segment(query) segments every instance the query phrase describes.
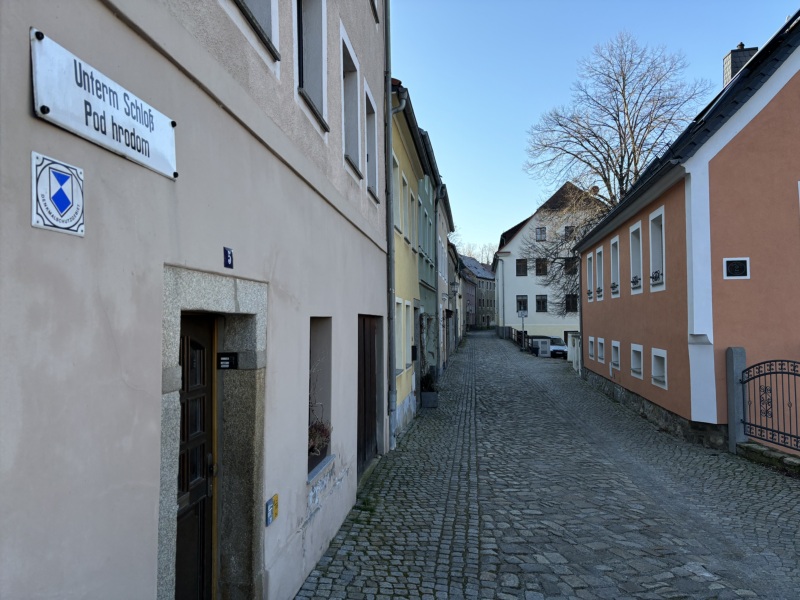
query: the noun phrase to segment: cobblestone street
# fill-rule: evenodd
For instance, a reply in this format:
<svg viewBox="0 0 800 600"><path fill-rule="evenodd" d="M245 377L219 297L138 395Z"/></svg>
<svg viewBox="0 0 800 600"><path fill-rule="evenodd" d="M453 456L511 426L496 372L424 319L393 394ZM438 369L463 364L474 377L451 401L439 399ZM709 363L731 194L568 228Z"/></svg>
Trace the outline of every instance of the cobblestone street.
<svg viewBox="0 0 800 600"><path fill-rule="evenodd" d="M439 409L424 409L393 452L381 459L359 493L357 503L328 550L299 593L298 598L456 598L593 599L732 598L795 599L800 597L800 482L728 454L679 441L587 386L562 359L536 359L490 333L472 333L456 354L441 381Z"/></svg>

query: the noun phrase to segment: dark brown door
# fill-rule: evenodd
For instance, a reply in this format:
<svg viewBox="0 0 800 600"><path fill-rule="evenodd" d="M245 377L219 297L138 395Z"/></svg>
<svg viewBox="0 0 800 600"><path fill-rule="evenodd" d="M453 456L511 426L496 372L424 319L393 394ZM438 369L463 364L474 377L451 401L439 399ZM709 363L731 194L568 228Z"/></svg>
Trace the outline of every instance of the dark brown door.
<svg viewBox="0 0 800 600"><path fill-rule="evenodd" d="M213 424L212 401L213 365L212 361L214 325L213 319L206 316L183 316L181 320L180 363L182 371L180 441L178 487L177 548L176 559L176 600L206 600L211 598L211 564L212 536L211 471L213 460L212 432Z"/></svg>
<svg viewBox="0 0 800 600"><path fill-rule="evenodd" d="M377 338L379 318L359 315L358 324L358 417L357 450L357 473L360 477L369 463L377 455Z"/></svg>

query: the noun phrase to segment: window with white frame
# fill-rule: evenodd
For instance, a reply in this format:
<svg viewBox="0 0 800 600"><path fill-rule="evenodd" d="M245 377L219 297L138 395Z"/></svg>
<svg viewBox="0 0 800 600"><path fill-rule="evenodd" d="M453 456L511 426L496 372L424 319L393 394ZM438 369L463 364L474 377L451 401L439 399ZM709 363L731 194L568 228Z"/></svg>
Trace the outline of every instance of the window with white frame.
<svg viewBox="0 0 800 600"><path fill-rule="evenodd" d="M443 269L447 268L446 267L445 258L444 244L440 236L438 239L438 256L439 274L440 278L444 279L446 278ZM443 327L443 324L439 325Z"/></svg>
<svg viewBox="0 0 800 600"><path fill-rule="evenodd" d="M610 286L612 298L619 297L620 293L620 281L619 258L619 237L615 236L611 241L610 248L610 260L611 274L610 272L611 281Z"/></svg>
<svg viewBox="0 0 800 600"><path fill-rule="evenodd" d="M598 362L605 363L605 354L604 350L605 350L604 338L597 338L597 358Z"/></svg>
<svg viewBox="0 0 800 600"><path fill-rule="evenodd" d="M406 196L406 210L407 216L406 220L407 224L407 229L405 233L405 239L413 246L414 235L413 231L416 220L414 213L416 202L414 195L409 190Z"/></svg>
<svg viewBox="0 0 800 600"><path fill-rule="evenodd" d="M596 284L595 295L596 299L599 301L603 299L604 281L603 249L600 246L595 252L596 275L595 286Z"/></svg>
<svg viewBox="0 0 800 600"><path fill-rule="evenodd" d="M535 241L546 241L546 227L542 226L544 227L536 227L535 230Z"/></svg>
<svg viewBox="0 0 800 600"><path fill-rule="evenodd" d="M738 258L723 258L723 279L750 279L750 261L749 257L742 257Z"/></svg>
<svg viewBox="0 0 800 600"><path fill-rule="evenodd" d="M618 370L620 369L620 341L613 341L611 346L612 350L611 361L611 367Z"/></svg>
<svg viewBox="0 0 800 600"><path fill-rule="evenodd" d="M589 358L594 359L595 357L595 338L591 336L588 339L588 354Z"/></svg>
<svg viewBox="0 0 800 600"><path fill-rule="evenodd" d="M359 179L363 178L360 165L360 137L359 76L358 63L343 27L341 31L342 39L341 49L342 71L343 147L345 160L355 172Z"/></svg>
<svg viewBox="0 0 800 600"><path fill-rule="evenodd" d="M279 61L281 57L278 48L278 0L233 0L246 19L257 36L262 42L274 60Z"/></svg>
<svg viewBox="0 0 800 600"><path fill-rule="evenodd" d="M421 235L424 230L422 223L423 208L421 198L418 197L415 207L415 217L414 240L414 247L417 251L421 250L422 242Z"/></svg>
<svg viewBox="0 0 800 600"><path fill-rule="evenodd" d="M631 375L636 378L643 379L643 372L642 368L643 364L643 346L639 344L635 344L631 343L631 350L630 362L631 366Z"/></svg>
<svg viewBox="0 0 800 600"><path fill-rule="evenodd" d="M404 233L405 238L408 242L409 236L409 219L410 217L408 208L409 206L409 186L404 174L401 178L401 200L402 222L402 230Z"/></svg>
<svg viewBox="0 0 800 600"><path fill-rule="evenodd" d="M547 302L547 295L536 295L536 313L545 313L548 311Z"/></svg>
<svg viewBox="0 0 800 600"><path fill-rule="evenodd" d="M641 222L639 221L630 227L630 254L631 294L638 294L642 293L643 274L642 271L642 251L641 228Z"/></svg>
<svg viewBox="0 0 800 600"><path fill-rule="evenodd" d="M399 232L401 229L402 209L400 201L400 171L398 162L396 157L393 154L392 161L392 194L393 212L394 226Z"/></svg>
<svg viewBox="0 0 800 600"><path fill-rule="evenodd" d="M516 295L516 301L517 313L524 312L528 311L528 295Z"/></svg>
<svg viewBox="0 0 800 600"><path fill-rule="evenodd" d="M396 299L395 310L395 321L394 325L395 337L395 364L396 374L399 374L404 368L403 339L403 304L401 299Z"/></svg>
<svg viewBox="0 0 800 600"><path fill-rule="evenodd" d="M326 54L326 0L297 0L296 8L298 89L298 94L303 98L326 133L330 130L325 118L325 76Z"/></svg>
<svg viewBox="0 0 800 600"><path fill-rule="evenodd" d="M650 248L650 280L651 290L656 291L663 289L665 282L665 253L664 230L664 210L663 206L651 213L649 218Z"/></svg>
<svg viewBox="0 0 800 600"><path fill-rule="evenodd" d="M586 263L587 268L586 273L587 289L587 293L588 301L591 302L593 301L594 291L594 262L593 253L590 252L587 256Z"/></svg>
<svg viewBox="0 0 800 600"><path fill-rule="evenodd" d="M366 123L366 168L367 190L378 200L379 180L378 134L378 123L375 105L369 89L365 81L365 101Z"/></svg>
<svg viewBox="0 0 800 600"><path fill-rule="evenodd" d="M662 349L652 348L651 353L651 380L652 384L667 390L667 351Z"/></svg>
<svg viewBox="0 0 800 600"><path fill-rule="evenodd" d="M425 256L430 257L430 229L429 225L430 219L427 210L424 211L424 216L421 216L422 245Z"/></svg>
<svg viewBox="0 0 800 600"><path fill-rule="evenodd" d="M406 302L405 309L405 356L406 368L410 367L412 363L412 355L413 335L413 321L411 314L412 309L410 303Z"/></svg>

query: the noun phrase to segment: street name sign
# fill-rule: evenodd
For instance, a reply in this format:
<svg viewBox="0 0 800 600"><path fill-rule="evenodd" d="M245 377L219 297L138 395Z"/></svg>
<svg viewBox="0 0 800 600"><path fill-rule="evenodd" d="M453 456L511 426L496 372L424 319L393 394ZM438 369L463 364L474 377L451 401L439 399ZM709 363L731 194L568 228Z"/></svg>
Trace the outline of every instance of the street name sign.
<svg viewBox="0 0 800 600"><path fill-rule="evenodd" d="M37 116L145 167L171 178L177 178L174 121L46 36L41 31L31 28L30 35L35 112Z"/></svg>

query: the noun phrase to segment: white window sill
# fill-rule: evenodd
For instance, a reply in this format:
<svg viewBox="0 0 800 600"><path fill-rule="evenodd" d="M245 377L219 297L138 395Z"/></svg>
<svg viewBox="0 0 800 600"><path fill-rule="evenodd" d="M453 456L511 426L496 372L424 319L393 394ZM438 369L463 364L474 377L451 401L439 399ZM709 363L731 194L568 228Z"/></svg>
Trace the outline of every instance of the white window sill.
<svg viewBox="0 0 800 600"><path fill-rule="evenodd" d="M318 478L333 465L336 456L335 454L331 454L324 458L312 471L308 473L307 480L307 485L313 485Z"/></svg>

